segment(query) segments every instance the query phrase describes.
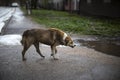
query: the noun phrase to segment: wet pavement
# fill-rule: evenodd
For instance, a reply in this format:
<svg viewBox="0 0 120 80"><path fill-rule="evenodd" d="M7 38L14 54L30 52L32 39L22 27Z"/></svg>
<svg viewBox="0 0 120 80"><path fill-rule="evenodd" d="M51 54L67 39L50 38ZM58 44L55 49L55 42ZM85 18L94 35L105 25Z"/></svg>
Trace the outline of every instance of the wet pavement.
<svg viewBox="0 0 120 80"><path fill-rule="evenodd" d="M81 38L75 39L75 42L79 43L79 45L88 47L89 48L95 49L96 50L105 54L116 56L120 57L120 37L113 38L105 37L93 37L95 38L91 37L87 39L83 38Z"/></svg>
<svg viewBox="0 0 120 80"><path fill-rule="evenodd" d="M36 24L30 20L29 20L25 17L23 13L20 9L16 8L16 10L13 16L12 15L12 20L10 21L8 26L5 30L3 34L22 34L23 32L24 31L28 29L34 28L38 28L42 26L37 24ZM30 18L29 17L29 19L30 19Z"/></svg>
<svg viewBox="0 0 120 80"><path fill-rule="evenodd" d="M3 32L2 28L7 25L7 24L9 21L9 20L14 12L15 12L15 8L5 7L0 7L0 34Z"/></svg>
<svg viewBox="0 0 120 80"><path fill-rule="evenodd" d="M50 47L40 45L40 48L42 53L45 57L45 59L42 59L36 52L34 46L30 47L26 54L27 61L22 61L22 57L21 53L22 49L22 46L17 44L15 45L0 45L0 80L119 80L120 78L120 59L119 55L108 55L108 53L104 52L104 53L98 50L97 52L95 49L97 45L101 50L105 48L107 49L106 46L110 47L109 46L108 44L115 44L119 46L119 39L118 42L114 40L114 41L109 42L109 40L107 43L106 39L101 42L98 37L87 37L77 36L77 39L74 35L73 38L74 40L77 45L75 48L63 47L57 47L59 60L53 60L50 56L50 51L51 53ZM17 34L21 35L26 29L37 28L45 28L41 25L39 25L34 22L31 21L30 18L26 18L23 14L19 8L17 8L11 20L5 30L4 35L12 35ZM112 52L112 54L116 54L116 50ZM108 48L108 50L111 49L111 48ZM114 48L113 46L111 47Z"/></svg>

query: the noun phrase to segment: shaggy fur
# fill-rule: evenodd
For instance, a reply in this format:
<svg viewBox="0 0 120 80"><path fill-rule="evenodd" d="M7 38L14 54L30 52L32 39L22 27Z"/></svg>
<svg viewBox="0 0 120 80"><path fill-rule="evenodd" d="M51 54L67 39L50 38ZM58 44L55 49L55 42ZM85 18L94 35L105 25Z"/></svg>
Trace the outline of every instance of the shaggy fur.
<svg viewBox="0 0 120 80"><path fill-rule="evenodd" d="M44 58L45 56L42 55L39 48L39 42L47 45L51 46L51 52L52 50L51 57L52 55L54 59L58 59L54 57L56 56L54 56L57 52L56 46L61 45L69 46L73 48L74 47L76 46L74 45L72 40L66 33L61 30L53 28L50 29L46 29L48 30L42 29L35 29L27 30L23 33L21 42L23 46L22 57L23 60L26 60L24 56L29 47L33 44L35 46L36 50L40 56Z"/></svg>

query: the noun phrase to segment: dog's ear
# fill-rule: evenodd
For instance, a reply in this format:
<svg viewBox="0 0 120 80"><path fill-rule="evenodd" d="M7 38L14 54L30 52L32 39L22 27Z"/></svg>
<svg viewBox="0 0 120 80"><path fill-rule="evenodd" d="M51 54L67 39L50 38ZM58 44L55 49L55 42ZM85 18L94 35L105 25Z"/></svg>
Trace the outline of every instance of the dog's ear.
<svg viewBox="0 0 120 80"><path fill-rule="evenodd" d="M67 46L69 42L69 37L65 37L67 38L64 40L64 45L66 45Z"/></svg>

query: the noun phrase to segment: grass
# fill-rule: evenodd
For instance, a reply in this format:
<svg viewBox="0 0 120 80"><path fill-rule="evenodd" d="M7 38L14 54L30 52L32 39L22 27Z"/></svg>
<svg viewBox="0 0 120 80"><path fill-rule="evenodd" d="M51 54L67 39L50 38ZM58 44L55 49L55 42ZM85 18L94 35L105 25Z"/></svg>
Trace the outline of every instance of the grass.
<svg viewBox="0 0 120 80"><path fill-rule="evenodd" d="M45 25L47 27L52 27L62 29L62 30L74 33L77 33L87 35L95 35L110 36L120 36L120 19L114 20L98 19L90 17L85 17L74 14L71 14L67 12L58 11L48 10L32 10L32 16L31 14L32 19L40 24Z"/></svg>

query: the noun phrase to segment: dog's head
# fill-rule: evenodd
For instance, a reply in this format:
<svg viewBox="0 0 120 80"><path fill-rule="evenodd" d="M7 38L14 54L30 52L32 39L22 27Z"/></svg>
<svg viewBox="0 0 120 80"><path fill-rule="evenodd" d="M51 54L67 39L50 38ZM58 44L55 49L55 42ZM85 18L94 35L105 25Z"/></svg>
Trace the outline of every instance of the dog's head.
<svg viewBox="0 0 120 80"><path fill-rule="evenodd" d="M70 36L67 36L65 39L65 45L68 46L72 47L73 48L76 46L73 42L73 41Z"/></svg>

